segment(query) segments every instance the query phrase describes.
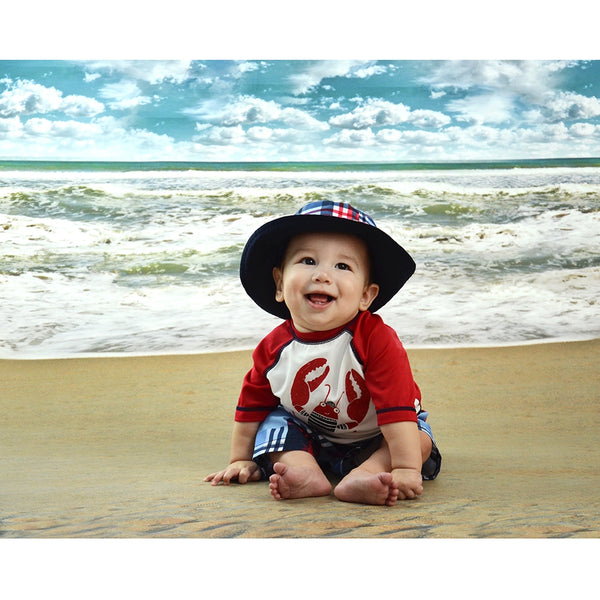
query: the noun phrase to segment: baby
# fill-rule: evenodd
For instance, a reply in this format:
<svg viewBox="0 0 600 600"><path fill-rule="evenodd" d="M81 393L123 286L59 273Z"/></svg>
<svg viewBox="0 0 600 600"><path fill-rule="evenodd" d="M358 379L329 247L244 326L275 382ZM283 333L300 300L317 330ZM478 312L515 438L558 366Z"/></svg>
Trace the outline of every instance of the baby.
<svg viewBox="0 0 600 600"><path fill-rule="evenodd" d="M270 491L275 500L330 495L332 487L327 472L339 479L333 493L340 501L391 506L399 499L413 499L423 493L422 479L434 479L440 470L441 457L421 406L421 393L412 376L408 358L396 332L374 313L392 298L414 272L415 264L411 257L366 214L349 205L330 202L312 202L295 214L277 219L260 227L248 240L242 256L240 271L241 281L251 298L263 309L286 320L265 337L253 352L253 367L245 377L235 415L229 466L204 478L214 485L235 481L243 483L269 478Z"/></svg>

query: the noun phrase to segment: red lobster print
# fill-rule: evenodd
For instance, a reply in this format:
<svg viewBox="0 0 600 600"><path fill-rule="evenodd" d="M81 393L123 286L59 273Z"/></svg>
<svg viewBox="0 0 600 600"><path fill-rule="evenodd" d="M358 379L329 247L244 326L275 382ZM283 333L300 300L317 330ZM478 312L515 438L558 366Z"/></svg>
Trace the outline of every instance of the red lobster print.
<svg viewBox="0 0 600 600"><path fill-rule="evenodd" d="M292 405L299 413L308 418L308 424L316 429L327 432L332 433L337 429L342 430L353 429L363 420L367 413L370 401L370 396L365 381L358 371L351 369L345 376L345 392L342 392L336 402L329 400L331 386L324 382L330 370L325 358L318 358L310 361L298 370L293 382L291 392ZM328 388L324 399L309 413L304 408L313 393L323 384ZM347 413L352 422L338 424L338 418L340 411L338 405L345 393L347 400Z"/></svg>

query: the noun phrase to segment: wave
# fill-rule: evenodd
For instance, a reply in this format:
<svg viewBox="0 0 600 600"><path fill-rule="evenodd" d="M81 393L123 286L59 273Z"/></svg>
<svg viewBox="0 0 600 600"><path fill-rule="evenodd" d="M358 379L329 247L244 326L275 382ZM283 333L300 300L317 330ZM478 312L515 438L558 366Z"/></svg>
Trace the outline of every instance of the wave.
<svg viewBox="0 0 600 600"><path fill-rule="evenodd" d="M0 165L0 230L3 258L0 267L0 320L4 325L0 354L20 356L96 352L183 351L251 347L278 321L256 308L239 285L238 270L241 251L251 232L274 217L289 214L310 200L349 201L372 215L379 226L400 242L414 257L418 268L398 297L381 311L409 345L477 345L600 335L596 299L600 290L600 169L597 164L573 168L564 164L539 168L526 163L516 168L390 168L330 166L269 166L270 170L244 170L232 164L223 170L182 170L182 165L97 166L93 170L50 164L40 169Z"/></svg>

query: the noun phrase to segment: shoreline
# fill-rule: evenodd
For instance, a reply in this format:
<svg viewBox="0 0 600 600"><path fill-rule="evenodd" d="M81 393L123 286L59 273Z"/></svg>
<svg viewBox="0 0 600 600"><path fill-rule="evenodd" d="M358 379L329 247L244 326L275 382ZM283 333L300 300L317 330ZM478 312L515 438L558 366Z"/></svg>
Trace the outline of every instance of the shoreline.
<svg viewBox="0 0 600 600"><path fill-rule="evenodd" d="M182 356L200 356L250 352L254 351L253 347L219 348L190 351L186 350L178 351L132 352L98 352L66 354L23 356L0 356L0 361L38 361L61 360L105 358L136 358ZM575 338L555 338L475 344L455 345L451 344L431 345L422 345L402 344L408 352L415 351L425 351L448 350L506 348L516 348L524 346L541 346L555 344L565 344L596 341L600 339L597 335L587 337Z"/></svg>
<svg viewBox="0 0 600 600"><path fill-rule="evenodd" d="M423 392L423 404L443 456L442 470L437 480L425 483L424 495L415 501L398 503L393 508L346 504L329 497L278 502L271 499L266 482L215 487L201 481L206 474L224 466L228 459L233 414L243 376L251 366L251 351L155 356L126 356L64 359L0 360L0 414L0 443L2 450L0 500L0 538L414 538L600 538L600 511L597 432L600 428L600 339L584 341L483 348L407 349L416 380Z"/></svg>

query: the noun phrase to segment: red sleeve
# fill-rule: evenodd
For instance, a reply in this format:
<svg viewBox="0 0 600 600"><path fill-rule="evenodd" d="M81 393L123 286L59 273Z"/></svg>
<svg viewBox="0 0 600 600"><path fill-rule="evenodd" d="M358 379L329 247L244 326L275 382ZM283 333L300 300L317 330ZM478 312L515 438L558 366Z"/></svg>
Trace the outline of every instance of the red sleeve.
<svg viewBox="0 0 600 600"><path fill-rule="evenodd" d="M266 373L276 361L283 346L291 340L290 325L286 322L276 328L259 343L253 353L253 366L244 378L235 415L235 421L244 422L262 422L279 404L279 400L272 392Z"/></svg>
<svg viewBox="0 0 600 600"><path fill-rule="evenodd" d="M362 314L357 323L353 343L358 356L364 366L365 380L376 410L378 425L406 421L417 421L417 412L416 405L420 407L421 393L413 377L407 354L395 331L383 322L382 318L367 312Z"/></svg>

